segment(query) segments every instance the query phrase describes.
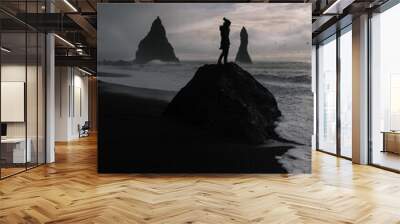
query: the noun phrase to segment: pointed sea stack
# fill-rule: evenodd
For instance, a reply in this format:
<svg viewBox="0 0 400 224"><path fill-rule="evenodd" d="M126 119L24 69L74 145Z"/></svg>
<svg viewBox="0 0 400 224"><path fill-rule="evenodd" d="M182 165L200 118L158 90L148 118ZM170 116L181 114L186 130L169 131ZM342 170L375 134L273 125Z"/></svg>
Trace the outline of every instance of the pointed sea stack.
<svg viewBox="0 0 400 224"><path fill-rule="evenodd" d="M241 41L239 49L237 53L235 61L237 62L244 63L252 63L252 61L249 54L247 49L248 43L248 35L246 30L245 27L242 27L240 34Z"/></svg>
<svg viewBox="0 0 400 224"><path fill-rule="evenodd" d="M144 64L153 60L158 60L166 62L179 62L179 59L175 56L174 50L172 46L169 42L166 36L166 32L161 20L158 16L153 22L150 31L145 38L140 41L136 54L136 58L133 63Z"/></svg>
<svg viewBox="0 0 400 224"><path fill-rule="evenodd" d="M172 118L178 121L205 129L211 133L231 139L235 141L240 141L252 144L261 144L270 139L277 139L278 135L275 131L276 123L281 116L281 112L278 107L277 101L272 93L255 79L252 75L233 62L223 65L212 64L201 66L186 86L182 88L168 105L164 113L165 116Z"/></svg>

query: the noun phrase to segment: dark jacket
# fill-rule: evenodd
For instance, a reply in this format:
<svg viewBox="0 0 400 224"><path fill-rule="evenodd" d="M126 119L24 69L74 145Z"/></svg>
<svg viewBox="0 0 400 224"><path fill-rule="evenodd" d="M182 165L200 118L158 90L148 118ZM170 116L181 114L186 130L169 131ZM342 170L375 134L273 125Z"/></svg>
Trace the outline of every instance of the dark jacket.
<svg viewBox="0 0 400 224"><path fill-rule="evenodd" d="M222 25L218 28L220 29L221 41L220 45L220 49L224 49L229 48L230 44L229 35L230 30L229 26L225 25Z"/></svg>

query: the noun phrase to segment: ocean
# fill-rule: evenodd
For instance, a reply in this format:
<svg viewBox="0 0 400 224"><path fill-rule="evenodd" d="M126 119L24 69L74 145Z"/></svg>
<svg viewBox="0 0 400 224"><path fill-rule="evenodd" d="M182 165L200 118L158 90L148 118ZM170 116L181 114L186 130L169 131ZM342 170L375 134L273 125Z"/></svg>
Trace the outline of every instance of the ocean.
<svg viewBox="0 0 400 224"><path fill-rule="evenodd" d="M311 166L311 139L313 131L313 95L311 89L311 64L299 62L256 62L252 64L238 64L244 69L250 73L257 80L272 92L278 102L278 106L283 115L278 124L276 131L282 137L302 144L297 145L281 157L277 158L289 173L299 173L310 172ZM198 68L203 65L212 62L182 62L179 64L174 64L155 62L150 64L140 65L119 66L103 65L98 65L99 80L104 82L134 87L150 89L172 91L177 92L186 85L194 75Z"/></svg>

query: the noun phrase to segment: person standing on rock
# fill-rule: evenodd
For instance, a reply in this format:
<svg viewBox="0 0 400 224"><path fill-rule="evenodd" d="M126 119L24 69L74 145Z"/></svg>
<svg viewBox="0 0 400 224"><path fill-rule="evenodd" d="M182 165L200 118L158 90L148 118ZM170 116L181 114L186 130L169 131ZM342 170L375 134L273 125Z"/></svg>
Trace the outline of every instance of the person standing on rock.
<svg viewBox="0 0 400 224"><path fill-rule="evenodd" d="M223 25L219 26L221 38L220 48L222 51L220 55L218 60L218 64L221 64L222 58L224 58L224 64L228 63L227 62L230 44L229 35L230 31L230 27L231 23L229 20L224 17L223 19L224 21Z"/></svg>

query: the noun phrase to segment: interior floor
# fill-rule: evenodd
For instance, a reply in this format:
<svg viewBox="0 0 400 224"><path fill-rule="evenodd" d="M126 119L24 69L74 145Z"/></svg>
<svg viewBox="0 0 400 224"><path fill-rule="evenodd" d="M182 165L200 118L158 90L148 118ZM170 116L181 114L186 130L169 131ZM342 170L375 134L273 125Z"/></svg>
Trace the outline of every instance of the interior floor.
<svg viewBox="0 0 400 224"><path fill-rule="evenodd" d="M398 170L400 171L400 154L398 154L390 152L383 152L376 150L373 154L373 164L379 165L385 167L387 167L391 169Z"/></svg>
<svg viewBox="0 0 400 224"><path fill-rule="evenodd" d="M7 165L1 164L5 166L0 168L1 178L4 178L13 175L17 174L26 170L27 169L35 168L39 165L35 163L28 163L26 164L11 164Z"/></svg>
<svg viewBox="0 0 400 224"><path fill-rule="evenodd" d="M21 168L23 167L9 167L5 168L1 168L1 174L2 178L5 177L10 176L17 173L24 171L25 171L25 167Z"/></svg>
<svg viewBox="0 0 400 224"><path fill-rule="evenodd" d="M313 152L313 173L297 175L267 174L197 174L170 174L166 175L152 174L97 174L96 137L93 136L65 144L56 144L56 163L42 166L0 181L0 223L42 223L46 222L57 223L398 223L400 219L400 200L393 200L400 197L400 179L398 174L369 166L354 165L350 161L318 152Z"/></svg>

